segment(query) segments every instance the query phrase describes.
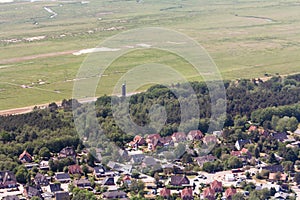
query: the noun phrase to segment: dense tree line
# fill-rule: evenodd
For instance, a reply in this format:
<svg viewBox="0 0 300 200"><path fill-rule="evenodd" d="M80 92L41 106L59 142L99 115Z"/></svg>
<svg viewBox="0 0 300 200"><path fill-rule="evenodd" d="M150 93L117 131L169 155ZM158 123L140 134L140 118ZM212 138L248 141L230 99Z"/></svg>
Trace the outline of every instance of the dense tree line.
<svg viewBox="0 0 300 200"><path fill-rule="evenodd" d="M177 84L167 87L160 85L155 85L144 92L127 97L129 101L129 108L122 106L123 101L107 96L100 97L96 102L96 116L88 114L93 108L92 104L81 105L75 100L64 100L60 109L54 102L46 109L36 109L30 113L20 115L0 116L0 169L14 169L18 164L18 156L26 149L30 154L46 155L48 154L40 150L45 147L52 153L56 153L66 146L82 146L82 138L89 139L90 145L100 147L113 148L113 145L106 145L111 141L119 146L133 139L134 134L141 133L139 129L128 127L132 131L128 133L120 128L113 115L113 111L111 107L112 101L122 108L116 114L124 117L129 111L130 117L137 125L144 126L154 121L153 127L149 127L148 133L155 133L155 128L160 122L162 113L160 106L165 108L166 122L159 133L163 136L167 136L177 131L181 121L181 111L180 106L196 100L199 106L199 112L197 116L185 116L189 120L183 128L187 133L194 125L203 132L207 132L210 123L219 123L218 118L211 122L209 120L212 114L212 109L218 110L223 106L224 101L220 98L216 106L211 109L211 93L218 94L221 88L216 83L210 92L206 83L202 82L192 82L188 84ZM253 80L225 81L227 111L226 116L222 116L225 120L225 127L235 126L235 129L225 129L224 134L228 134L227 140L232 142L238 138L248 137L242 133L247 129L246 122L250 119L267 127L276 129L285 130L300 120L299 98L300 94L300 74L287 77L274 77L267 81ZM271 142L261 141L262 149L277 145ZM154 113L150 118L149 112L154 108L161 112ZM254 140L259 141L259 136L254 134ZM276 122L276 126L272 125L272 118ZM75 112L78 118L72 118ZM194 90L190 91L189 84ZM105 155L106 150L102 153Z"/></svg>

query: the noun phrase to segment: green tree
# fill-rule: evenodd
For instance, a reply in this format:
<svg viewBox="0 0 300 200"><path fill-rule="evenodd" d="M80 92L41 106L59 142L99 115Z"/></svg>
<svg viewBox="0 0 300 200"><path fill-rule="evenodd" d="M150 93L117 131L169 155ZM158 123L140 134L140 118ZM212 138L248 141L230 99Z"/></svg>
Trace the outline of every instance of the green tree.
<svg viewBox="0 0 300 200"><path fill-rule="evenodd" d="M129 190L135 194L137 194L142 191L144 191L145 186L144 182L140 180L134 180L136 179L132 180L131 184L130 185Z"/></svg>
<svg viewBox="0 0 300 200"><path fill-rule="evenodd" d="M91 192L86 190L81 190L78 188L74 188L73 191L73 196L72 200L97 200L96 196Z"/></svg>
<svg viewBox="0 0 300 200"><path fill-rule="evenodd" d="M23 166L19 166L16 173L16 178L19 183L25 184L29 181L30 177L30 175L27 169Z"/></svg>
<svg viewBox="0 0 300 200"><path fill-rule="evenodd" d="M42 147L39 152L39 156L42 158L47 158L48 160L51 156L51 154L48 148L46 147Z"/></svg>
<svg viewBox="0 0 300 200"><path fill-rule="evenodd" d="M227 167L230 169L239 168L243 166L242 161L238 158L234 156L231 156L228 161L227 163Z"/></svg>
<svg viewBox="0 0 300 200"><path fill-rule="evenodd" d="M237 193L232 196L232 200L244 200L245 199L243 193Z"/></svg>

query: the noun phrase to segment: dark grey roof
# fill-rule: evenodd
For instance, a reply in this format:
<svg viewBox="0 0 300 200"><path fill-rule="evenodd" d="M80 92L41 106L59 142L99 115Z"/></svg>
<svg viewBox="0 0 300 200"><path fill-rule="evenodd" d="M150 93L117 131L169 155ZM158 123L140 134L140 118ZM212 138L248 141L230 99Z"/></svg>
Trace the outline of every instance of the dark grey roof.
<svg viewBox="0 0 300 200"><path fill-rule="evenodd" d="M4 200L19 200L19 197L14 195L10 196L7 196L2 199Z"/></svg>
<svg viewBox="0 0 300 200"><path fill-rule="evenodd" d="M103 194L103 198L111 199L122 198L127 197L127 194L123 191L113 191L111 192L104 192Z"/></svg>
<svg viewBox="0 0 300 200"><path fill-rule="evenodd" d="M136 154L131 156L131 161L132 159L133 163L137 164L142 162L145 157L145 155L143 154Z"/></svg>
<svg viewBox="0 0 300 200"><path fill-rule="evenodd" d="M272 173L281 172L285 171L284 170L282 165L270 165L272 166L268 166L262 167L262 169L270 171Z"/></svg>
<svg viewBox="0 0 300 200"><path fill-rule="evenodd" d="M69 193L64 191L59 191L61 192L56 192L55 195L55 199L58 200L69 200L70 198Z"/></svg>
<svg viewBox="0 0 300 200"><path fill-rule="evenodd" d="M55 184L50 184L50 191L53 193L58 191L62 191L61 185L58 183L53 183Z"/></svg>
<svg viewBox="0 0 300 200"><path fill-rule="evenodd" d="M70 180L70 175L67 173L56 173L55 176L56 179L59 180Z"/></svg>

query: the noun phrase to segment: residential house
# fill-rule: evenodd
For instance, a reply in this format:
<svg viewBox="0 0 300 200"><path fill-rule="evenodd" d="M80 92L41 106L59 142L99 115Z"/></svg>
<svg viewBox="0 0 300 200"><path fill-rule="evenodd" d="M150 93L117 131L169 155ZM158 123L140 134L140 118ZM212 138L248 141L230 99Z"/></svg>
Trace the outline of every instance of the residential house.
<svg viewBox="0 0 300 200"><path fill-rule="evenodd" d="M167 137L162 137L159 141L162 146L169 146L174 144L174 143L171 136L165 136Z"/></svg>
<svg viewBox="0 0 300 200"><path fill-rule="evenodd" d="M213 135L219 138L220 137L222 137L223 133L223 131L213 131Z"/></svg>
<svg viewBox="0 0 300 200"><path fill-rule="evenodd" d="M229 187L231 188L226 189L225 194L226 199L227 199L231 200L232 196L236 194L237 192L238 191L234 188L233 188Z"/></svg>
<svg viewBox="0 0 300 200"><path fill-rule="evenodd" d="M246 140L240 139L241 140L237 140L235 144L236 149L239 151L247 144L251 144L251 141L250 140Z"/></svg>
<svg viewBox="0 0 300 200"><path fill-rule="evenodd" d="M62 187L61 189L61 184L59 183L54 183L49 185L50 191L51 193L55 194L57 192L63 191Z"/></svg>
<svg viewBox="0 0 300 200"><path fill-rule="evenodd" d="M193 200L194 199L193 196L193 189L191 188L185 188L181 191L181 195L180 196L182 200Z"/></svg>
<svg viewBox="0 0 300 200"><path fill-rule="evenodd" d="M70 157L71 158L75 161L76 161L76 153L73 147L67 147L63 149L59 152L58 158L61 159Z"/></svg>
<svg viewBox="0 0 300 200"><path fill-rule="evenodd" d="M107 177L102 181L102 185L112 186L115 185L114 177Z"/></svg>
<svg viewBox="0 0 300 200"><path fill-rule="evenodd" d="M133 140L133 142L132 140L129 144L131 147L136 149L140 146L142 146L146 144L146 142L144 138L138 135L136 135Z"/></svg>
<svg viewBox="0 0 300 200"><path fill-rule="evenodd" d="M171 137L174 143L177 143L182 142L187 140L187 137L185 133L183 132L177 132L173 133Z"/></svg>
<svg viewBox="0 0 300 200"><path fill-rule="evenodd" d="M33 197L37 197L42 198L40 190L38 188L31 186L25 186L24 189L23 194L26 198L31 199Z"/></svg>
<svg viewBox="0 0 300 200"><path fill-rule="evenodd" d="M146 139L146 143L148 144L148 149L151 150L155 150L157 146L163 146L160 141L161 140L161 136L158 134L152 134L148 135Z"/></svg>
<svg viewBox="0 0 300 200"><path fill-rule="evenodd" d="M83 174L83 172L80 166L76 164L74 165L72 165L68 166L68 173L73 175L78 174Z"/></svg>
<svg viewBox="0 0 300 200"><path fill-rule="evenodd" d="M49 161L44 161L44 160L39 163L39 168L42 170L49 170L50 169L49 165Z"/></svg>
<svg viewBox="0 0 300 200"><path fill-rule="evenodd" d="M194 130L190 131L187 135L187 139L191 141L200 140L204 137L204 134L199 130Z"/></svg>
<svg viewBox="0 0 300 200"><path fill-rule="evenodd" d="M223 190L222 182L220 182L216 180L214 180L210 185L211 188L216 192L222 192Z"/></svg>
<svg viewBox="0 0 300 200"><path fill-rule="evenodd" d="M33 158L32 157L27 151L28 150L24 150L24 152L19 156L19 160L23 163L29 163L33 162Z"/></svg>
<svg viewBox="0 0 300 200"><path fill-rule="evenodd" d="M77 180L74 180L73 182L74 186L75 186L81 189L91 189L91 182L89 180L85 179L81 179Z"/></svg>
<svg viewBox="0 0 300 200"><path fill-rule="evenodd" d="M171 190L167 188L163 188L160 192L160 196L164 198L164 199L168 199L171 195Z"/></svg>
<svg viewBox="0 0 300 200"><path fill-rule="evenodd" d="M17 187L17 181L15 176L12 172L8 171L1 171L0 174L0 189L5 188L13 188Z"/></svg>
<svg viewBox="0 0 300 200"><path fill-rule="evenodd" d="M127 150L122 149L118 149L120 150L118 151L120 156L122 160L128 161L130 158Z"/></svg>
<svg viewBox="0 0 300 200"><path fill-rule="evenodd" d="M96 168L95 166L93 173L94 177L99 178L103 177L105 173L106 170L105 169L103 166L97 166Z"/></svg>
<svg viewBox="0 0 300 200"><path fill-rule="evenodd" d="M2 200L20 200L18 196L14 195L10 195L2 198L4 199Z"/></svg>
<svg viewBox="0 0 300 200"><path fill-rule="evenodd" d="M247 150L249 149L243 148L239 151L233 151L231 152L231 156L235 156L243 160L244 162L252 158L252 156L250 152Z"/></svg>
<svg viewBox="0 0 300 200"><path fill-rule="evenodd" d="M205 135L202 139L203 143L207 145L216 144L217 142L218 141L216 136L212 135Z"/></svg>
<svg viewBox="0 0 300 200"><path fill-rule="evenodd" d="M68 192L62 191L58 191L60 192L56 192L55 195L55 200L70 200L70 197Z"/></svg>
<svg viewBox="0 0 300 200"><path fill-rule="evenodd" d="M288 139L287 133L283 132L284 133L279 133L275 132L277 133L271 133L270 136L271 138L280 142L282 142Z"/></svg>
<svg viewBox="0 0 300 200"><path fill-rule="evenodd" d="M112 161L109 161L107 165L109 168L120 173L130 174L132 170L132 165L126 165ZM106 171L105 173L107 173Z"/></svg>
<svg viewBox="0 0 300 200"><path fill-rule="evenodd" d="M270 173L284 172L284 169L282 165L271 165L269 166L265 166L260 169L268 170Z"/></svg>
<svg viewBox="0 0 300 200"><path fill-rule="evenodd" d="M49 185L49 182L48 178L44 175L40 173L37 173L34 179L35 184L41 186L45 186Z"/></svg>
<svg viewBox="0 0 300 200"><path fill-rule="evenodd" d="M254 132L258 130L257 126L251 125L248 130L248 133Z"/></svg>
<svg viewBox="0 0 300 200"><path fill-rule="evenodd" d="M142 167L152 167L157 165L158 164L156 160L152 157L148 156L147 156L143 159L142 163Z"/></svg>
<svg viewBox="0 0 300 200"><path fill-rule="evenodd" d="M184 175L185 176L177 175L173 175L171 178L170 184L174 186L182 186L189 185L190 183L189 179Z"/></svg>
<svg viewBox="0 0 300 200"><path fill-rule="evenodd" d="M203 191L203 198L206 199L211 200L215 200L216 199L215 196L215 192L212 188L208 187L209 188L205 188Z"/></svg>
<svg viewBox="0 0 300 200"><path fill-rule="evenodd" d="M135 154L131 156L131 158L130 163L133 164L141 164L145 157L145 155L143 154Z"/></svg>
<svg viewBox="0 0 300 200"><path fill-rule="evenodd" d="M132 184L131 183L131 177L129 175L125 175L122 179L122 183L128 185Z"/></svg>
<svg viewBox="0 0 300 200"><path fill-rule="evenodd" d="M269 173L269 177L268 180L272 182L279 181L283 181L283 182L287 181L287 176L288 178L287 174L279 172L275 173Z"/></svg>
<svg viewBox="0 0 300 200"><path fill-rule="evenodd" d="M102 195L102 199L118 199L127 198L127 194L123 191L111 191L107 192L104 192Z"/></svg>
<svg viewBox="0 0 300 200"><path fill-rule="evenodd" d="M59 172L55 174L55 179L59 182L63 183L67 183L71 181L70 175L67 173L66 173Z"/></svg>
<svg viewBox="0 0 300 200"><path fill-rule="evenodd" d="M207 156L203 156L195 158L195 160L200 167L202 167L204 163L208 162L212 162L216 160L217 158L215 156L211 155L205 155Z"/></svg>

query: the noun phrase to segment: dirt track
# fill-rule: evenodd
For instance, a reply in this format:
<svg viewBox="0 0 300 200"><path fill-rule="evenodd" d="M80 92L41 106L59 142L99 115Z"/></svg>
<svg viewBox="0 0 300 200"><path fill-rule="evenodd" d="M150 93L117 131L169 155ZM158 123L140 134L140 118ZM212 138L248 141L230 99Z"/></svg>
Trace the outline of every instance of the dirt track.
<svg viewBox="0 0 300 200"><path fill-rule="evenodd" d="M7 59L0 60L0 64L10 64L12 63L25 61L41 58L45 58L58 56L63 55L71 54L77 52L77 50L69 50L71 51L57 52L42 54L40 54L29 56L20 57Z"/></svg>

